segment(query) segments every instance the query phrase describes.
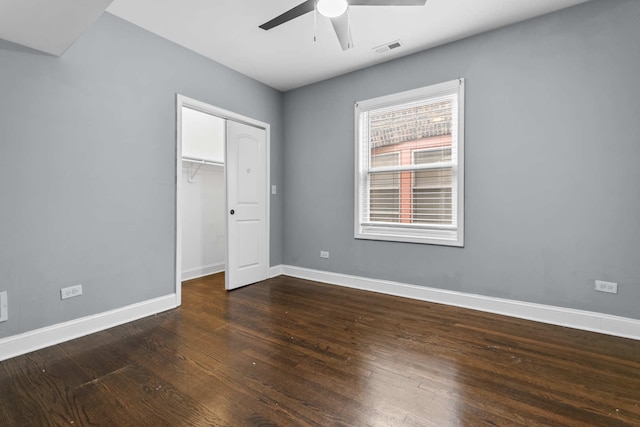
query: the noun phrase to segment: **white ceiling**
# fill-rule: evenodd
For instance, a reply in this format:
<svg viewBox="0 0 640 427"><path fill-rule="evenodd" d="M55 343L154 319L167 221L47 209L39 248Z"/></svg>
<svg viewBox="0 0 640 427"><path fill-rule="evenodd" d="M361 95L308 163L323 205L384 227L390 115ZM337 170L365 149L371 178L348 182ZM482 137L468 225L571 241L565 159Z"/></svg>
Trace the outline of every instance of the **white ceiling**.
<svg viewBox="0 0 640 427"><path fill-rule="evenodd" d="M277 89L285 91L466 37L585 2L590 0L427 0L426 6L355 6L350 9L354 48L343 52L328 19L318 15L316 43L314 40L314 15L310 13L268 31L257 27L302 2L300 0L114 0L107 11L150 31ZM373 48L398 39L402 41L403 47L381 54L375 53Z"/></svg>
<svg viewBox="0 0 640 427"><path fill-rule="evenodd" d="M102 14L105 9L113 0L54 0L0 0L0 38L50 54L58 56L62 55L93 22Z"/></svg>
<svg viewBox="0 0 640 427"><path fill-rule="evenodd" d="M351 24L355 48L345 51L341 49L329 20L319 15L314 31L314 14L310 13L268 31L257 27L304 1L302 0L26 0L0 0L0 38L60 56L99 16L108 5L107 11L150 31L277 89L285 91L483 32L585 2L590 0L427 0L426 6L355 6L350 8ZM404 46L381 54L375 52L373 48L399 39Z"/></svg>

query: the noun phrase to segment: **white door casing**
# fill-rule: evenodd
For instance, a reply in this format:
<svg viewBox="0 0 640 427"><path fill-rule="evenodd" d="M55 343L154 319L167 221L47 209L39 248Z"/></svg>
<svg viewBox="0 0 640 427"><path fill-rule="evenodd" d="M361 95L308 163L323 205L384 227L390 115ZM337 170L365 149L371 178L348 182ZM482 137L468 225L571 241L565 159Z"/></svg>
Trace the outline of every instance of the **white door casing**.
<svg viewBox="0 0 640 427"><path fill-rule="evenodd" d="M226 165L227 187L227 264L225 280L225 287L229 290L267 279L268 275L268 226L267 203L269 186L267 172L267 141L265 129L260 128L232 121L227 121L227 156Z"/></svg>

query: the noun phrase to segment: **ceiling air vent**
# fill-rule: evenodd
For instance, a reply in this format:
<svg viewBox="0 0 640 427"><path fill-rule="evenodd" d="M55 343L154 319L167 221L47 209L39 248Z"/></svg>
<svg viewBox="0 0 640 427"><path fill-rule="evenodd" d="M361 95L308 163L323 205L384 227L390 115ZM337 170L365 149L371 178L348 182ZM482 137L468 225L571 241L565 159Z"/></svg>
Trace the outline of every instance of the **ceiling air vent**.
<svg viewBox="0 0 640 427"><path fill-rule="evenodd" d="M400 40L394 40L396 41L389 42L374 48L372 49L377 53L382 53L398 48L402 46L402 44Z"/></svg>

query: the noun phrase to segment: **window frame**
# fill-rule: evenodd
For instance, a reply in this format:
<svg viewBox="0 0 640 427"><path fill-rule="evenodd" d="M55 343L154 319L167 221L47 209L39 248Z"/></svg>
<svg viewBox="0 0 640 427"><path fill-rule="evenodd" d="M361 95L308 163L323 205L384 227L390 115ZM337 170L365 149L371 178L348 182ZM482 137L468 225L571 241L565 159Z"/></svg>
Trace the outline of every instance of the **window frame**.
<svg viewBox="0 0 640 427"><path fill-rule="evenodd" d="M455 80L398 93L357 102L354 106L355 143L354 216L354 238L358 239L416 243L460 247L464 247L464 83L464 79L460 78ZM455 96L454 113L455 120L452 129L452 150L457 154L452 158L453 168L452 198L455 203L455 225L433 225L401 223L376 224L362 220L365 205L369 204L369 194L370 188L368 183L370 150L368 131L361 128L361 114L395 106L400 107L407 104L439 98L445 96ZM396 170L403 170L402 166ZM367 138L366 142L360 139Z"/></svg>

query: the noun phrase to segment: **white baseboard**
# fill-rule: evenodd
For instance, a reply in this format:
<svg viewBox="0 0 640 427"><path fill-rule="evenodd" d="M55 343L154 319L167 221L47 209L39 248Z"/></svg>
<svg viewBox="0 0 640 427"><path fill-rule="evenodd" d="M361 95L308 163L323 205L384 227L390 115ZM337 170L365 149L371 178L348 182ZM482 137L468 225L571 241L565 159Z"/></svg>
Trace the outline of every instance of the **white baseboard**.
<svg viewBox="0 0 640 427"><path fill-rule="evenodd" d="M640 320L599 313L519 301L426 287L394 282L341 274L286 265L272 267L271 271L298 278L369 291L471 309L577 329L633 339L640 340Z"/></svg>
<svg viewBox="0 0 640 427"><path fill-rule="evenodd" d="M273 266L269 268L268 277L271 278L276 277L283 274L283 266L281 265L277 265L279 266Z"/></svg>
<svg viewBox="0 0 640 427"><path fill-rule="evenodd" d="M5 338L0 340L0 361L14 357L77 338L97 332L177 307L175 294L165 296L145 301L120 308L35 330Z"/></svg>
<svg viewBox="0 0 640 427"><path fill-rule="evenodd" d="M202 277L214 274L225 271L225 263L218 263L195 268L182 271L181 276L181 280L184 281Z"/></svg>
<svg viewBox="0 0 640 427"><path fill-rule="evenodd" d="M477 310L556 325L633 339L640 340L640 320L599 313L498 298L380 280L285 265L278 265L269 268L269 277L284 275L336 285L397 296ZM175 293L166 296L134 304L124 307L8 337L0 340L0 361L24 354L126 323L178 307Z"/></svg>

